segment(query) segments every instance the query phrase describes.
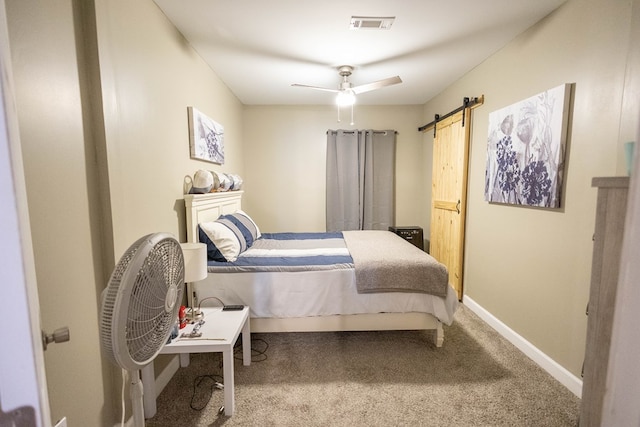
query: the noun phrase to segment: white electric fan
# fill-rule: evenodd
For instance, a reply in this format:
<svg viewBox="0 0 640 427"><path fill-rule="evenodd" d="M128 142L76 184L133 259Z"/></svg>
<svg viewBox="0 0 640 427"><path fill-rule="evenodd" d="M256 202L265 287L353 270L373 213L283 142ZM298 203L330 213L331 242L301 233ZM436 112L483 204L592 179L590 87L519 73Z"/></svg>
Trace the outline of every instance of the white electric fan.
<svg viewBox="0 0 640 427"><path fill-rule="evenodd" d="M184 282L184 260L180 244L170 233L155 233L142 237L129 247L119 261L111 275L107 288L103 291L100 318L101 345L104 354L114 363L128 372L130 380L130 396L132 404L134 426L139 427L144 426L143 387L140 378L140 370L155 358L167 340L176 321L180 304Z"/></svg>

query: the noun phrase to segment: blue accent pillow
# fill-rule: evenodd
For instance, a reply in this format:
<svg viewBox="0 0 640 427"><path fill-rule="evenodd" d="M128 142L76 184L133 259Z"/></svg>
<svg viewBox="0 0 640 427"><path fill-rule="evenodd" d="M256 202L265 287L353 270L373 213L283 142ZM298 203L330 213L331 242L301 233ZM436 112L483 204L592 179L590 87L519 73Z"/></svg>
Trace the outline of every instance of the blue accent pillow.
<svg viewBox="0 0 640 427"><path fill-rule="evenodd" d="M254 225L254 223L245 216L238 213L233 214L225 215L221 218L227 219L235 225L241 233L246 242L247 248L251 247L254 241L257 237L257 230Z"/></svg>
<svg viewBox="0 0 640 427"><path fill-rule="evenodd" d="M257 240L261 237L261 233L258 226L252 218L245 212L241 210L237 210L233 215L237 217L243 223L252 234L253 240Z"/></svg>

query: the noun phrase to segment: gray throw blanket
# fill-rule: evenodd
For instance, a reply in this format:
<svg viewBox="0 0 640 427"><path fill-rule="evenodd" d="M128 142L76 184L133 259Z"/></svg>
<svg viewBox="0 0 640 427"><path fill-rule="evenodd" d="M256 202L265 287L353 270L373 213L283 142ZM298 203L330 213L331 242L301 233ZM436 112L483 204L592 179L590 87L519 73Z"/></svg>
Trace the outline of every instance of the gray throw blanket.
<svg viewBox="0 0 640 427"><path fill-rule="evenodd" d="M379 230L361 230L357 231L344 231L343 235L355 266L356 286L359 293L390 292L420 292L445 297L447 293L448 279L448 272L445 266L426 253L392 232Z"/></svg>

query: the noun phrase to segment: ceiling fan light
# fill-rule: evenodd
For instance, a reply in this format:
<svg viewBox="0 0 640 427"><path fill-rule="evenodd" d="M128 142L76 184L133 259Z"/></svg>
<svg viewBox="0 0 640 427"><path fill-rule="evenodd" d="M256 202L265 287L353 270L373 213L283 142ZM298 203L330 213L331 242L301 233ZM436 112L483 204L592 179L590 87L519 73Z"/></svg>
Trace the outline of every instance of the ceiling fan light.
<svg viewBox="0 0 640 427"><path fill-rule="evenodd" d="M349 91L342 91L338 92L336 99L336 102L338 106L349 106L354 104L356 99L355 100L355 95L352 91L348 90Z"/></svg>

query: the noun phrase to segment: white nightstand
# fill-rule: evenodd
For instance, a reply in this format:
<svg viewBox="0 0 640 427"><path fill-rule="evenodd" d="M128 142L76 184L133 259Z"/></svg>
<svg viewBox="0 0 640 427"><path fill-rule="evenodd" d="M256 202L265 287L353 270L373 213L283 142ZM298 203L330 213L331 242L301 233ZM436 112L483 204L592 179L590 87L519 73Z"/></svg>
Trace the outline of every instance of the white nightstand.
<svg viewBox="0 0 640 427"><path fill-rule="evenodd" d="M223 352L224 406L224 415L231 416L234 412L234 390L233 347L242 331L243 365L248 366L251 361L251 346L249 312L249 308L245 306L243 310L233 311L222 311L221 307L209 308L202 308L205 323L200 327L201 336L197 338L178 338L163 347L159 354L180 354L180 366L185 367L189 365L189 353ZM155 378L153 363L149 363L142 371L142 380L144 387L144 406L145 418L151 418L156 412L156 401ZM179 331L180 335L190 333L195 325L188 325Z"/></svg>

